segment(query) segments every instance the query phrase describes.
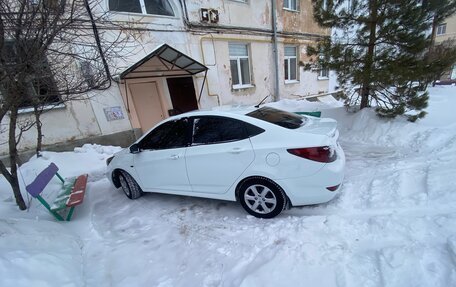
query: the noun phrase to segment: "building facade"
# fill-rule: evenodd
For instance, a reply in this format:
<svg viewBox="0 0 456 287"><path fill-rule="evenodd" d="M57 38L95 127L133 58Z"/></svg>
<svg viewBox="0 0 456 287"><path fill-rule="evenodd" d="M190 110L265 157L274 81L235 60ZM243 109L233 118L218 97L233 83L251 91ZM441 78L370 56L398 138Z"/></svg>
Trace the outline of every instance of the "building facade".
<svg viewBox="0 0 456 287"><path fill-rule="evenodd" d="M324 70L305 71L302 66L310 60L306 54L307 46L315 43L319 38L329 36L331 32L320 27L313 19L311 0L214 0L210 1L190 0L100 0L100 4L93 8L93 13L108 13L112 21L128 27L128 33L136 35L134 44L125 49L125 55L110 67L116 81L108 90L92 92L85 101L71 102L47 112L42 116L44 146L87 138L110 137L113 144L126 145L118 140L123 138L132 139L127 135L133 131L136 137L148 130L161 120L174 114L196 109L207 109L224 105L254 105L262 100L269 101L328 92L328 72ZM32 129L22 136L21 149L33 148L37 137ZM0 145L1 151L4 155L7 150L6 145ZM1 141L6 142L6 133L1 133ZM23 117L31 116L24 109Z"/></svg>
<svg viewBox="0 0 456 287"><path fill-rule="evenodd" d="M440 24L436 27L435 36L435 41L436 45L445 41L450 40L456 41L456 14L454 14L447 18L444 22ZM444 82L451 82L456 81L456 62L452 68L444 73L440 80ZM456 45L456 42L452 43Z"/></svg>

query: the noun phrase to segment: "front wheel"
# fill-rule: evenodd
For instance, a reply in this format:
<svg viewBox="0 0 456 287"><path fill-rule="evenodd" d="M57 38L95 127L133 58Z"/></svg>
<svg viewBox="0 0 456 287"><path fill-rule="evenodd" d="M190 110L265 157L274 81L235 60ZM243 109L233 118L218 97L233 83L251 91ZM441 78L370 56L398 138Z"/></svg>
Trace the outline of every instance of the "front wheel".
<svg viewBox="0 0 456 287"><path fill-rule="evenodd" d="M286 203L286 197L280 186L271 181L261 178L254 178L246 181L240 186L239 195L240 202L244 209L250 214L259 218L272 218L281 213L281 211L285 209Z"/></svg>
<svg viewBox="0 0 456 287"><path fill-rule="evenodd" d="M141 189L137 183L131 175L124 171L121 171L119 175L119 181L122 189L126 196L131 199L135 199L139 198L142 194L143 193Z"/></svg>

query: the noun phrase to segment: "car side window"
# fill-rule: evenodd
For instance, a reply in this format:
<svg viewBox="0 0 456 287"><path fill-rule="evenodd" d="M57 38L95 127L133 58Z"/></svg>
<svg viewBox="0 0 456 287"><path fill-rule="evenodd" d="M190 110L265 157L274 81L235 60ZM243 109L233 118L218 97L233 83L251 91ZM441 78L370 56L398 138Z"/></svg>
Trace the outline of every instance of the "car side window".
<svg viewBox="0 0 456 287"><path fill-rule="evenodd" d="M248 137L253 137L262 133L266 131L265 130L252 124L248 123L244 123L245 125L245 127Z"/></svg>
<svg viewBox="0 0 456 287"><path fill-rule="evenodd" d="M144 139L139 142L139 148L143 150L155 150L177 148L186 147L188 144L188 119L181 119L179 120L166 122L152 130Z"/></svg>
<svg viewBox="0 0 456 287"><path fill-rule="evenodd" d="M193 119L193 131L192 142L194 145L207 144L219 143L240 140L248 138L248 136L245 129L244 122L234 119L224 117L210 116L206 116L202 117L197 117Z"/></svg>

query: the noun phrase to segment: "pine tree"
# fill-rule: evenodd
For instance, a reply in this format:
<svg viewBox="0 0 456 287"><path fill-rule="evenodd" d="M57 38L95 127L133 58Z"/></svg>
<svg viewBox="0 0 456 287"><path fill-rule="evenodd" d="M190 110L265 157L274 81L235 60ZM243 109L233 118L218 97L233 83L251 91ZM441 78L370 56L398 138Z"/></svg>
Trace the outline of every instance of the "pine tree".
<svg viewBox="0 0 456 287"><path fill-rule="evenodd" d="M447 44L434 48L433 39L436 26L456 11L456 0L312 0L315 20L323 27L333 28L333 37L321 40L316 47L308 47L309 56L319 55L314 61L321 67L328 68L337 72L339 81L343 87L351 86L351 92L346 95L348 105L360 105L360 109L374 105L379 116L391 117L406 114L411 122L427 114L422 110L427 107L428 94L419 89L425 87L456 61L456 45Z"/></svg>

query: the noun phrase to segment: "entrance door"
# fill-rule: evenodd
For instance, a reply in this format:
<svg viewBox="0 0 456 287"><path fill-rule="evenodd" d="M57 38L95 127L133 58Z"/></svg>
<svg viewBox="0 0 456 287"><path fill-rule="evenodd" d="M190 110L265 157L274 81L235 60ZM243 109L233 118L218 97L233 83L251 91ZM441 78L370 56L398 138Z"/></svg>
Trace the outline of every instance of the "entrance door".
<svg viewBox="0 0 456 287"><path fill-rule="evenodd" d="M145 83L133 83L128 85L130 90L136 111L141 127L143 133L147 131L163 119L164 119L164 114L161 103L157 86L156 82L149 82Z"/></svg>
<svg viewBox="0 0 456 287"><path fill-rule="evenodd" d="M198 108L196 97L195 90L192 77L184 77L180 78L168 78L167 81L169 91L175 115L178 114L190 111L197 110Z"/></svg>

